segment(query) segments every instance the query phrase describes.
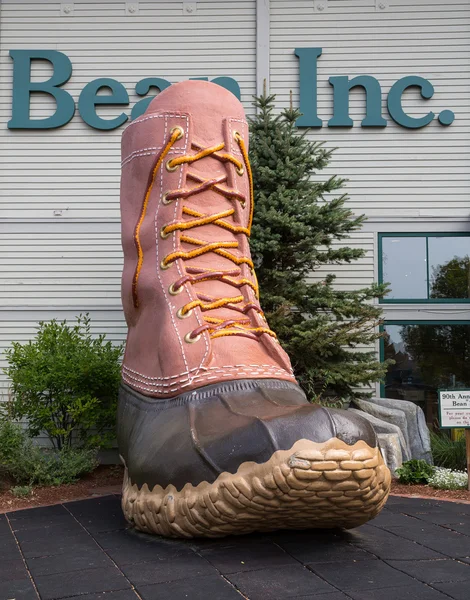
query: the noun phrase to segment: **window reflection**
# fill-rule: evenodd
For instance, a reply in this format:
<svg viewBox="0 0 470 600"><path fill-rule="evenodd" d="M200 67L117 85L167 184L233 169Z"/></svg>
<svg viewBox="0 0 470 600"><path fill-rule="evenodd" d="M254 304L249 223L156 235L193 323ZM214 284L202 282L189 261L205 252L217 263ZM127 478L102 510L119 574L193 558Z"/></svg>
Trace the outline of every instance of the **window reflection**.
<svg viewBox="0 0 470 600"><path fill-rule="evenodd" d="M400 237L383 237L382 242L383 281L390 283L391 292L387 295L386 299L427 299L426 237Z"/></svg>
<svg viewBox="0 0 470 600"><path fill-rule="evenodd" d="M470 298L470 238L466 236L458 237L444 236L446 237L428 237L428 244L429 270L430 280L430 298Z"/></svg>
<svg viewBox="0 0 470 600"><path fill-rule="evenodd" d="M435 423L438 417L437 392L438 388L470 388L470 324L438 324L390 325L385 325L384 350L384 359L393 359L396 363L389 367L385 381L385 397L414 401L424 410L428 424Z"/></svg>

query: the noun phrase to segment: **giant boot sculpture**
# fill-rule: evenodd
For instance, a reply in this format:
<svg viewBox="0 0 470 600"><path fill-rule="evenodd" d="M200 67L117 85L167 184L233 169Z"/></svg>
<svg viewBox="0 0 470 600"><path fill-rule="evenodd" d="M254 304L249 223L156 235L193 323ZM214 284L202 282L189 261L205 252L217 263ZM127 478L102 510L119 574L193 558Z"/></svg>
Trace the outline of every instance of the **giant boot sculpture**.
<svg viewBox="0 0 470 600"><path fill-rule="evenodd" d="M151 102L145 114L129 125L123 134L121 200L124 265L122 295L128 330L118 414L118 442L125 469L122 504L125 516L138 530L169 536L219 536L282 528L355 527L374 517L386 501L391 477L384 464L371 426L359 416L310 404L296 382L289 361L263 316L248 242L253 212L252 178L248 158L248 128L242 106L232 94L217 85L201 81L188 81L173 85Z"/></svg>

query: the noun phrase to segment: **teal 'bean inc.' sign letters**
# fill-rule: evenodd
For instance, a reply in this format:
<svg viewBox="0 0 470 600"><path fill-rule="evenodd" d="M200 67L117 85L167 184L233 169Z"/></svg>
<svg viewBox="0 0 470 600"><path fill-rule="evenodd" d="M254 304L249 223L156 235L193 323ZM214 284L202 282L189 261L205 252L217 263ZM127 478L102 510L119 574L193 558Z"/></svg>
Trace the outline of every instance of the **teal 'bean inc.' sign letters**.
<svg viewBox="0 0 470 600"><path fill-rule="evenodd" d="M64 53L54 50L10 50L10 56L13 61L12 117L8 124L8 129L51 129L64 126L73 119L76 109L75 99L63 87L72 75L72 63ZM370 75L361 75L351 79L346 75L329 77L329 82L333 89L333 117L326 123L328 127L353 127L353 122L349 115L349 93L352 88L359 87L364 90L366 111L360 127L382 128L387 126L387 121L382 115L382 90L379 81ZM93 128L100 130L110 130L120 127L130 118L124 111L114 118L104 119L97 114L96 107L100 105L128 106L130 101L126 88L117 80L110 78L98 78L86 84L78 97L78 110L83 121ZM301 117L296 121L299 127L323 127L323 122L317 112L317 62L322 53L322 48L297 48L294 53L299 59L299 88ZM433 97L434 88L430 81L419 76L407 76L396 81L389 90L387 98L387 108L391 119L404 128L415 129L428 125L437 115L430 111L419 117L408 115L402 105L402 96L408 88L418 89L423 100ZM172 84L167 80L156 76L139 80L135 86L135 94L145 97L133 106L130 116L131 121L143 113L154 96L149 94L152 88L161 91ZM44 118L34 120L30 116L30 100L33 93L42 93L54 98L56 106L54 113ZM31 81L32 62L40 60L49 62L54 72L48 80L39 82ZM230 77L217 77L211 81L226 88L240 98L240 88L236 80ZM455 118L452 110L442 110L437 117L439 124L449 126ZM207 76L196 79L208 80Z"/></svg>

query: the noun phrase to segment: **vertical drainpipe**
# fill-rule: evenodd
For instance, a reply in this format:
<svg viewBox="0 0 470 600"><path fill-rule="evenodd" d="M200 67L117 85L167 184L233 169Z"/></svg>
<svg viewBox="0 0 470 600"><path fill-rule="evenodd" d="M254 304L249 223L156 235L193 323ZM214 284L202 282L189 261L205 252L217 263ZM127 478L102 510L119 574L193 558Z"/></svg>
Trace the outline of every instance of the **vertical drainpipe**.
<svg viewBox="0 0 470 600"><path fill-rule="evenodd" d="M259 97L263 92L264 86L264 82L266 82L266 91L269 91L270 50L270 0L256 0L256 93Z"/></svg>

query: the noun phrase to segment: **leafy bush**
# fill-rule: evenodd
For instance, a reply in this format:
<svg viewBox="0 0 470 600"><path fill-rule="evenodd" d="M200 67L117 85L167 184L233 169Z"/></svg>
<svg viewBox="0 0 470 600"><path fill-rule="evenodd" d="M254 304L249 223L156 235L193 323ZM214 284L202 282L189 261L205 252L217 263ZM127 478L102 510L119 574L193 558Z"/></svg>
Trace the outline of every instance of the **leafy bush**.
<svg viewBox="0 0 470 600"><path fill-rule="evenodd" d="M468 474L462 471L458 471L446 468L437 467L433 475L429 479L429 485L438 489L454 490L466 488L468 484Z"/></svg>
<svg viewBox="0 0 470 600"><path fill-rule="evenodd" d="M400 483L409 484L427 484L435 469L425 461L413 459L403 463L402 467L398 468L396 471Z"/></svg>
<svg viewBox="0 0 470 600"><path fill-rule="evenodd" d="M32 486L15 486L11 488L11 492L14 496L19 498L26 497L30 495L32 491Z"/></svg>
<svg viewBox="0 0 470 600"><path fill-rule="evenodd" d="M97 450L90 448L64 448L60 450L46 450L34 445L32 440L27 435L20 426L4 420L0 425L0 471L12 478L18 485L61 485L75 482L79 476L94 470L98 464L96 458Z"/></svg>
<svg viewBox="0 0 470 600"><path fill-rule="evenodd" d="M437 466L459 471L464 471L467 465L466 458L466 445L464 437L455 441L443 433L437 433L431 432L431 446L434 462Z"/></svg>
<svg viewBox="0 0 470 600"><path fill-rule="evenodd" d="M9 421L8 419L4 421L0 421L0 466L6 464L14 456L20 455L25 443L26 439L25 433L20 426Z"/></svg>
<svg viewBox="0 0 470 600"><path fill-rule="evenodd" d="M56 449L72 448L72 442L88 447L109 445L114 437L116 407L120 377L120 361L122 346L115 347L101 335L94 339L91 334L89 316L80 315L75 326L69 326L66 321L40 322L35 340L24 344L14 342L5 354L9 365L5 370L12 383L12 397L9 408L12 420L27 418L29 435L33 437L44 431Z"/></svg>

